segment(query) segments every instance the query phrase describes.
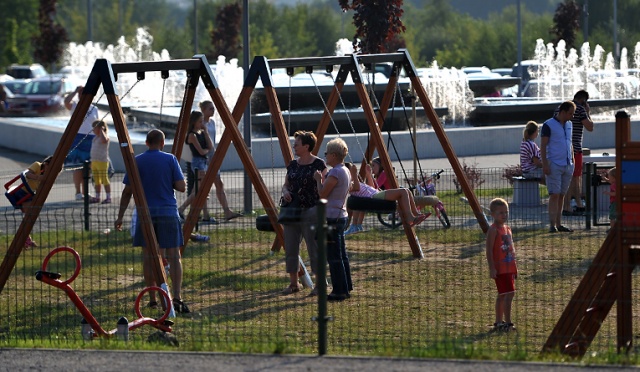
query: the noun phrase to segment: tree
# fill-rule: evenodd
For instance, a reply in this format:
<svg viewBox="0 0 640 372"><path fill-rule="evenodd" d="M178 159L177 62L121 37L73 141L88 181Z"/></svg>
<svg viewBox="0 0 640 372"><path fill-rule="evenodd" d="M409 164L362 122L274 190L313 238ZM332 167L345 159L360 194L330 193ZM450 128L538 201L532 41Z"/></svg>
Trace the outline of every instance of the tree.
<svg viewBox="0 0 640 372"><path fill-rule="evenodd" d="M550 31L551 34L555 36L553 42L556 46L559 40L564 40L568 48L574 48L575 44L577 31L580 27L580 9L577 3L573 0L566 0L564 3L560 3L557 8L553 18L553 22L554 24Z"/></svg>
<svg viewBox="0 0 640 372"><path fill-rule="evenodd" d="M237 58L241 49L240 40L240 29L242 17L242 8L238 2L222 6L216 17L215 22L216 27L211 31L211 43L212 57L223 55L228 59Z"/></svg>
<svg viewBox="0 0 640 372"><path fill-rule="evenodd" d="M35 46L34 56L36 60L46 65L51 66L59 60L63 53L63 43L68 42L66 31L60 24L55 21L56 9L57 0L40 0L38 20L40 34L32 38Z"/></svg>
<svg viewBox="0 0 640 372"><path fill-rule="evenodd" d="M351 4L348 0L339 0L339 4L344 11L351 9L354 10L353 22L356 27L356 33L354 39L354 50L358 52L371 53L380 53L383 49L383 43L392 39L398 34L405 31L406 29L401 19L403 12L402 8L403 0L352 0Z"/></svg>

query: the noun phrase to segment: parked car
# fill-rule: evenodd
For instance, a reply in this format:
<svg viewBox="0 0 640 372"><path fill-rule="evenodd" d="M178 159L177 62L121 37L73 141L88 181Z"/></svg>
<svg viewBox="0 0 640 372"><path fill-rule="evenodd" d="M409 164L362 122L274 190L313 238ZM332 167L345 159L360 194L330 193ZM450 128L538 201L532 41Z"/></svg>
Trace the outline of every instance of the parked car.
<svg viewBox="0 0 640 372"><path fill-rule="evenodd" d="M38 64L25 65L21 65L13 64L7 68L6 73L16 79L30 79L42 77L48 75L47 71L46 71L42 65Z"/></svg>
<svg viewBox="0 0 640 372"><path fill-rule="evenodd" d="M73 91L76 87L72 82L64 78L60 77L47 76L31 80L24 87L21 93L8 100L8 109L9 113L24 115L49 115L56 114L64 110L64 97L69 93Z"/></svg>
<svg viewBox="0 0 640 372"><path fill-rule="evenodd" d="M29 80L27 79L12 79L14 80L9 80L2 82L2 83L6 89L7 88L12 94L21 94L22 90Z"/></svg>

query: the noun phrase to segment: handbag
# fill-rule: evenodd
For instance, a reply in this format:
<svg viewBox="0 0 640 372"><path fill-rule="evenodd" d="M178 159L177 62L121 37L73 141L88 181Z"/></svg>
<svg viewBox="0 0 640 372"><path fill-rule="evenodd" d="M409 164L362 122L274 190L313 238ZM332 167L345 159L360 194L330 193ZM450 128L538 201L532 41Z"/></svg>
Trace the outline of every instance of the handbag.
<svg viewBox="0 0 640 372"><path fill-rule="evenodd" d="M303 209L301 206L299 197L294 194L291 201L287 203L282 197L280 203L280 209L278 217L278 223L285 225L288 224L296 224L300 222Z"/></svg>

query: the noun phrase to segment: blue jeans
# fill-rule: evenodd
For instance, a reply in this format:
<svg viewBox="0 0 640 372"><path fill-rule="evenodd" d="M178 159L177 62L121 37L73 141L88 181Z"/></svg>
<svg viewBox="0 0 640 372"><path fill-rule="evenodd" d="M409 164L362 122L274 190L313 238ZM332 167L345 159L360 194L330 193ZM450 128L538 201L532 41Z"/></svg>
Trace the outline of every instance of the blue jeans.
<svg viewBox="0 0 640 372"><path fill-rule="evenodd" d="M347 218L328 218L327 222L330 228L327 244L327 257L332 283L332 293L340 295L347 295L353 288L350 270L349 260L347 255L344 237L344 232L347 222Z"/></svg>

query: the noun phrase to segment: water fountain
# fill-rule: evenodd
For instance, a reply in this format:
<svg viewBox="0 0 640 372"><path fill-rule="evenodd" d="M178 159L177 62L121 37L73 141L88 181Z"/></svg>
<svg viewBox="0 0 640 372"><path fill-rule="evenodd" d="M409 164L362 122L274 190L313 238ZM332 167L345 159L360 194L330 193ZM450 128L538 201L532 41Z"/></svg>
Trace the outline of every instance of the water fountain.
<svg viewBox="0 0 640 372"><path fill-rule="evenodd" d="M542 39L538 39L534 52L534 58L528 62L531 79L524 85L523 96L515 99L479 99L474 102L475 109L470 115L474 121L491 125L504 121L508 122L534 120L539 121L547 119L559 102L572 99L576 90L585 89L590 93L590 104L593 116L611 118L614 110L629 108L632 114L637 112L637 107L640 103L637 99L640 87L637 70L640 66L640 42L636 46L634 57L635 70L628 69L628 60L626 47L621 52L620 68L616 70L613 55L604 51L600 45L596 45L591 56L590 43L584 43L580 49L580 54L573 48L566 50L566 43L562 40L554 47L552 43L545 44Z"/></svg>
<svg viewBox="0 0 640 372"><path fill-rule="evenodd" d="M186 78L185 71L170 71L168 78L163 81L160 72L149 72L145 74L145 79L133 87L138 77L134 74L123 74L117 77L116 85L119 93L122 106L134 121L148 122L166 129L170 133L175 125L182 103ZM132 43L128 44L124 36L120 37L116 45L107 45L106 47L99 43L88 42L84 44L70 43L65 50L63 57L64 65L78 67L86 74L75 76L77 80L86 81L96 59L104 58L113 63L128 62L169 60L171 56L166 49L158 53L153 50L153 36L144 28L138 28ZM232 108L242 88L243 70L238 64L237 58L227 62L225 56L219 56L215 64L210 66L228 106ZM188 109L197 109L197 103L210 98L201 80L194 99L194 106ZM96 97L101 98L96 102L100 108L104 110L108 109L108 104L100 89ZM222 124L218 124L217 133L219 137L223 130ZM162 114L160 118L159 103L163 101ZM221 123L218 112L214 117L217 123ZM130 115L135 108L137 115ZM143 129L149 128L143 125Z"/></svg>

